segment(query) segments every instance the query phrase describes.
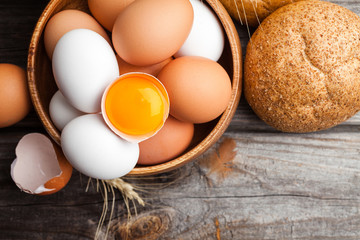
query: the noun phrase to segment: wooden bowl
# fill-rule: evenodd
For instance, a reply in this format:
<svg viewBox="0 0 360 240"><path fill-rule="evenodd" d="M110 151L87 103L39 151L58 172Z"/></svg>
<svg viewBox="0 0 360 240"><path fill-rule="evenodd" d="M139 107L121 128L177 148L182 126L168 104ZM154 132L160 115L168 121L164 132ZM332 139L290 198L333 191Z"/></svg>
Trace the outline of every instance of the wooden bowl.
<svg viewBox="0 0 360 240"><path fill-rule="evenodd" d="M227 108L221 116L210 122L203 124L199 124L195 126L195 133L191 144L183 154L176 158L164 163L151 166L142 166L138 165L127 175L150 175L168 171L176 168L196 158L214 144L221 136L229 125L237 107L241 93L242 65L240 41L235 27L232 20L224 8L218 0L207 0L207 4L214 10L222 24L226 34L226 40L224 52L219 62L227 71L232 81L232 94L231 99ZM60 133L51 121L49 114L49 103L53 95L58 90L52 73L51 63L45 51L43 39L43 34L46 24L51 17L58 12L65 9L77 9L90 13L87 4L87 0L52 0L43 12L34 30L29 48L28 59L28 67L27 71L28 77L28 83L32 100L36 111L46 130L56 143L60 145Z"/></svg>

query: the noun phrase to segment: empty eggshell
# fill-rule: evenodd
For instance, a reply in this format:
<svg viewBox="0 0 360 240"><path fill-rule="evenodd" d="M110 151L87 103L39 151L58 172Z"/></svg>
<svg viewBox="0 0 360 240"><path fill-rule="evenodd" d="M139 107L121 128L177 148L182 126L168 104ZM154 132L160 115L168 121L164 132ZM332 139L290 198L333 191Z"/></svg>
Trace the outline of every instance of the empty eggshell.
<svg viewBox="0 0 360 240"><path fill-rule="evenodd" d="M97 33L91 30L85 29L75 29L65 34L58 42L53 53L52 66L56 83L62 93L72 106L83 112L90 113L95 113L100 112L100 104L102 95L107 85L119 76L119 72L117 60L114 52L111 46Z"/></svg>
<svg viewBox="0 0 360 240"><path fill-rule="evenodd" d="M216 14L208 7L204 1L196 0L190 0L194 10L194 20L192 28L190 33L188 37L185 42L180 49L174 56L176 57L187 56L199 56L208 58L215 61L218 61L223 51L225 42L223 29L221 24Z"/></svg>
<svg viewBox="0 0 360 240"><path fill-rule="evenodd" d="M128 173L133 169L137 162L139 154L139 148L137 143L131 143L119 137L108 127L100 114L87 114L76 118L67 124L63 130L61 136L61 145L65 155L74 168L75 168L80 172L90 177L98 179L112 179L120 177Z"/></svg>
<svg viewBox="0 0 360 240"><path fill-rule="evenodd" d="M65 126L65 125L73 119L77 117L85 114L72 106L63 95L59 90L53 95L49 105L49 110L50 116L55 126L61 131Z"/></svg>
<svg viewBox="0 0 360 240"><path fill-rule="evenodd" d="M13 180L20 189L30 194L46 195L57 192L65 186L71 177L72 171L72 167L68 162L57 145L53 144L49 138L42 134L38 133L31 133L24 136L19 142L16 148L16 158L11 165L11 176Z"/></svg>
<svg viewBox="0 0 360 240"><path fill-rule="evenodd" d="M62 174L51 179L45 183L44 187L47 189L55 189L51 191L43 191L45 192L38 194L41 195L48 195L56 192L62 189L69 181L72 175L73 168L71 164L68 162L63 153L61 148L54 142L52 141L53 146L56 153L60 168L62 170Z"/></svg>

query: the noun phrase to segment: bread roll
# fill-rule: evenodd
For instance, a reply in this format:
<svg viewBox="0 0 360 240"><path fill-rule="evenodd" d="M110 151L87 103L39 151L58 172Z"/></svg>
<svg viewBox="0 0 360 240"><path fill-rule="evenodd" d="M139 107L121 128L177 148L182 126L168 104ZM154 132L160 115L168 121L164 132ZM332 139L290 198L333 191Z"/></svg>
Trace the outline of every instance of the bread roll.
<svg viewBox="0 0 360 240"><path fill-rule="evenodd" d="M253 35L247 47L244 68L244 94L248 102L256 114L267 123L280 131L289 132L308 132L320 130L332 127L348 119L360 110L360 18L354 13L347 9L332 3L320 1L300 1L282 7L266 18Z"/></svg>
<svg viewBox="0 0 360 240"><path fill-rule="evenodd" d="M248 24L249 26L256 27L269 15L277 9L290 3L299 1L301 0L220 0L230 15L230 16L239 21L243 24Z"/></svg>

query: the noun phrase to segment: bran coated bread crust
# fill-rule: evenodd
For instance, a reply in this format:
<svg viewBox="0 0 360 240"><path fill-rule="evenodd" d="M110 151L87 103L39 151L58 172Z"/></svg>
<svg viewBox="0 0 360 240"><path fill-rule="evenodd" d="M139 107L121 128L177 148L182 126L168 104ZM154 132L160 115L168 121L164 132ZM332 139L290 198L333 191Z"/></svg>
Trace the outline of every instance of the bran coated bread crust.
<svg viewBox="0 0 360 240"><path fill-rule="evenodd" d="M354 13L347 9L332 3L321 1L300 1L280 8L265 19L253 35L248 45L244 65L244 96L256 114L267 123L277 129L284 132L310 132L330 128L348 119L360 110L360 18Z"/></svg>
<svg viewBox="0 0 360 240"><path fill-rule="evenodd" d="M249 26L256 27L268 16L277 9L290 3L295 2L301 0L220 0L230 15L236 20L240 21L244 25L248 24Z"/></svg>

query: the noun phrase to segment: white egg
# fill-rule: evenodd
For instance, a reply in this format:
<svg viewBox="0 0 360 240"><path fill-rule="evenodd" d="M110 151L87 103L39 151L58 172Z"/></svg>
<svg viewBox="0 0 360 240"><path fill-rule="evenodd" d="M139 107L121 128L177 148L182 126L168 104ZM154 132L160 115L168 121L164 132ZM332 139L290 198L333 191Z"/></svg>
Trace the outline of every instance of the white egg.
<svg viewBox="0 0 360 240"><path fill-rule="evenodd" d="M49 111L50 117L57 129L58 128L61 132L65 125L73 119L82 115L84 115L84 113L75 108L71 105L70 105L68 101L59 90L53 95L53 96L50 102L49 107Z"/></svg>
<svg viewBox="0 0 360 240"><path fill-rule="evenodd" d="M75 29L63 35L56 45L53 55L52 62L53 71L56 83L61 92L69 101L71 105L83 112L90 113L95 113L100 112L100 103L103 92L109 83L119 76L118 64L116 57L112 48L106 40L100 35L92 30L84 29Z"/></svg>
<svg viewBox="0 0 360 240"><path fill-rule="evenodd" d="M222 54L224 47L225 42L223 29L221 24L216 14L206 5L204 1L195 0L191 0L194 12L194 16L193 25L190 33L187 39L183 45L178 52L174 55L175 57L190 56L200 56L208 58L215 61L218 61Z"/></svg>
<svg viewBox="0 0 360 240"><path fill-rule="evenodd" d="M87 114L74 119L68 123L63 130L61 136L61 144L64 154L73 167L82 173L90 177L98 179L112 179L120 177L130 172L135 166L138 160L139 154L139 147L137 143L131 143L124 140L111 131L106 124L100 114Z"/></svg>

